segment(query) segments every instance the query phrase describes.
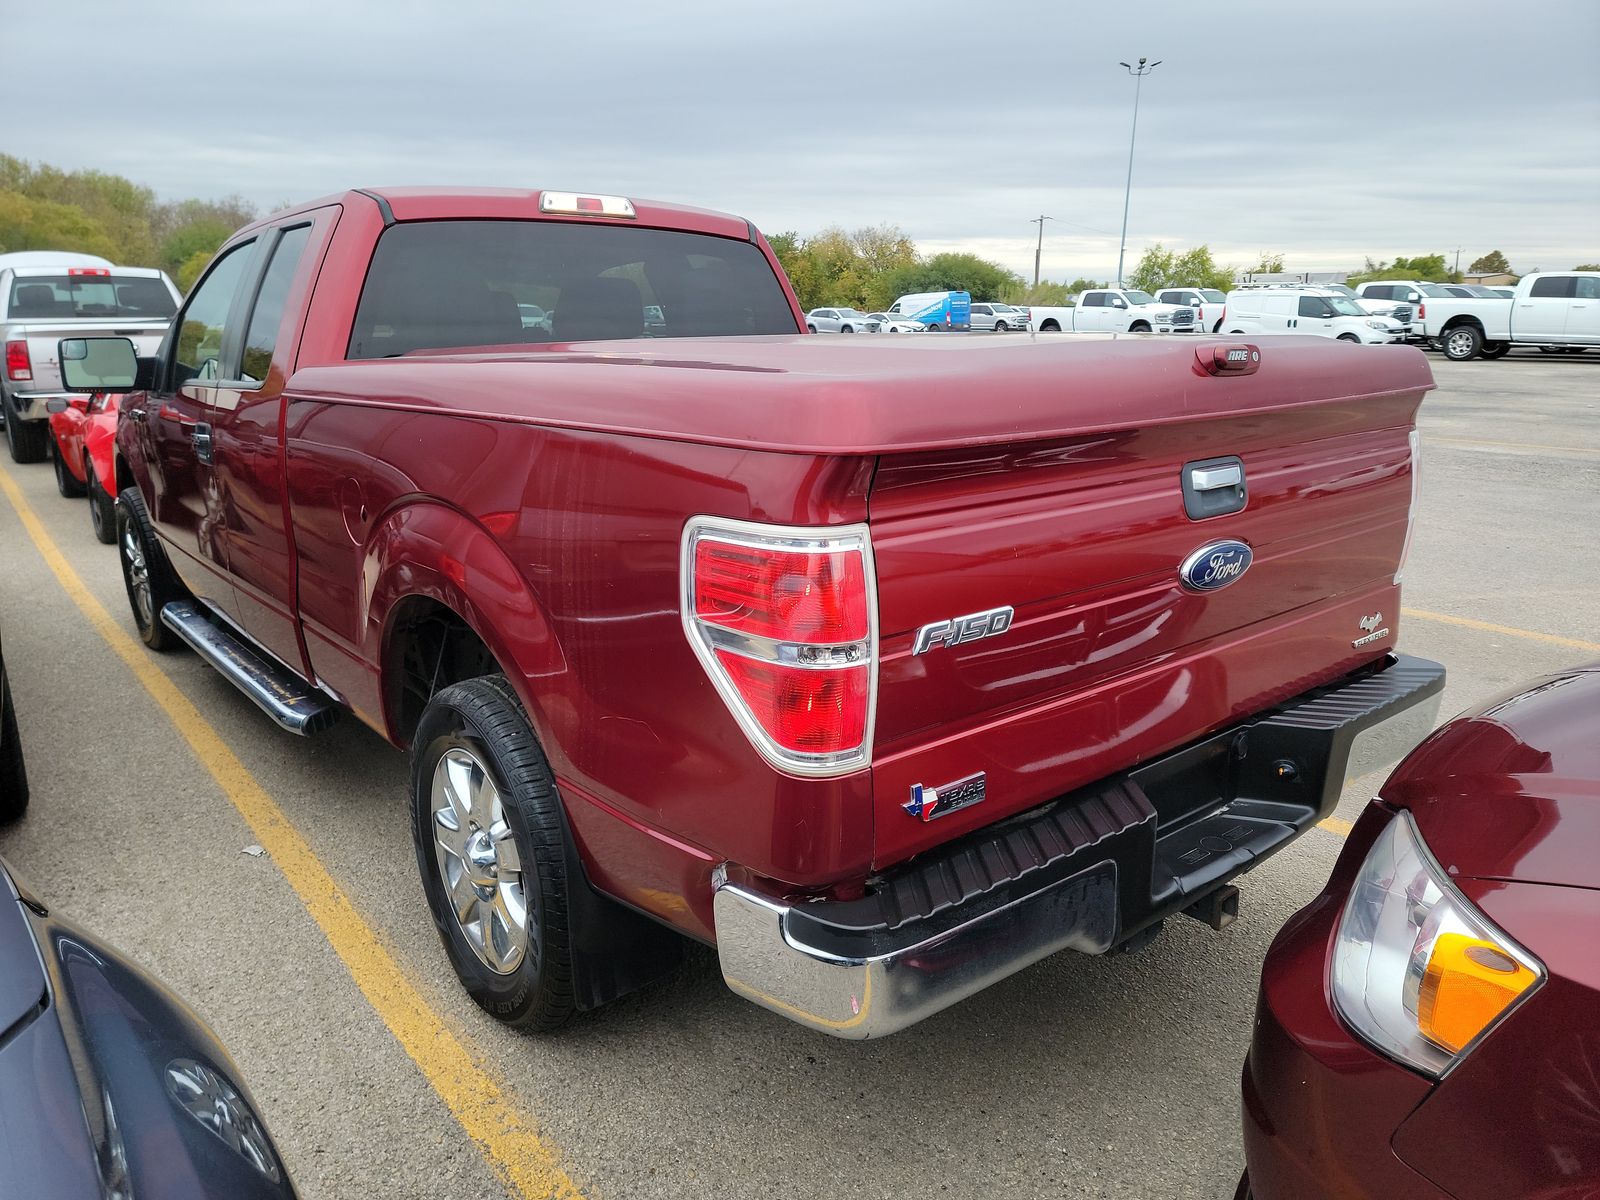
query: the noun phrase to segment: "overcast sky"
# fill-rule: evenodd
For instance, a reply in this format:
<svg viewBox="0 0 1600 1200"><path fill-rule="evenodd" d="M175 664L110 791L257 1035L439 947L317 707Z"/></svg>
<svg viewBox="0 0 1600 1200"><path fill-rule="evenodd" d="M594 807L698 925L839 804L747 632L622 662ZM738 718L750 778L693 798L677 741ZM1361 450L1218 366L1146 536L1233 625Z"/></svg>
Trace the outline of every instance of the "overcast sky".
<svg viewBox="0 0 1600 1200"><path fill-rule="evenodd" d="M154 187L161 199L239 194L265 207L361 185L455 183L581 189L684 202L741 213L769 232L892 222L927 250L970 249L1032 276L1035 216L1045 212L1044 276L1114 275L1135 87L1117 61L1163 60L1143 85L1128 234L1129 267L1149 244L1210 245L1220 261L1246 267L1263 251L1284 251L1289 270L1355 270L1365 258L1461 250L1461 264L1498 247L1520 272L1600 260L1600 3L1595 0L1339 0L1023 0L1019 3L878 0L495 2L151 0L5 4L0 151L65 167L107 169Z"/></svg>

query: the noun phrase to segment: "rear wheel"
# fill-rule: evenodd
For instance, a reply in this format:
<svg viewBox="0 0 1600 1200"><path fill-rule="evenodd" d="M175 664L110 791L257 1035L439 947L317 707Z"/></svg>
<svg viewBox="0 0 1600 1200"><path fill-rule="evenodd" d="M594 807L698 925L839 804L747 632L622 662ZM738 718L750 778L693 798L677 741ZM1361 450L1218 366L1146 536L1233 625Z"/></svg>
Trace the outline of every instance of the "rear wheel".
<svg viewBox="0 0 1600 1200"><path fill-rule="evenodd" d="M9 452L14 462L30 463L43 461L48 452L49 429L46 422L26 420L20 417L9 395L0 390L0 404L4 410L6 436Z"/></svg>
<svg viewBox="0 0 1600 1200"><path fill-rule="evenodd" d="M1483 345L1482 332L1475 326L1470 324L1456 325L1444 333L1441 342L1442 352L1448 360L1462 362L1471 360L1479 354Z"/></svg>
<svg viewBox="0 0 1600 1200"><path fill-rule="evenodd" d="M928 324L926 332L942 332L944 327L940 324L936 322Z"/></svg>
<svg viewBox="0 0 1600 1200"><path fill-rule="evenodd" d="M185 598L185 594L151 526L142 497L137 488L127 488L120 494L116 508L116 534L125 586L140 638L150 648L159 651L175 649L181 639L160 620L160 611L167 603Z"/></svg>
<svg viewBox="0 0 1600 1200"><path fill-rule="evenodd" d="M1060 332L1060 325L1055 319L1048 319L1040 327L1040 332Z"/></svg>
<svg viewBox="0 0 1600 1200"><path fill-rule="evenodd" d="M1495 360L1505 357L1511 350L1511 342L1485 342L1480 353L1486 359Z"/></svg>
<svg viewBox="0 0 1600 1200"><path fill-rule="evenodd" d="M425 895L451 964L474 1001L503 1023L542 1031L556 1028L576 1010L568 903L567 850L554 780L544 754L515 693L502 676L483 676L449 686L430 699L419 724L412 748L412 809L414 841Z"/></svg>
<svg viewBox="0 0 1600 1200"><path fill-rule="evenodd" d="M117 541L115 501L98 480L92 462L86 463L87 489L91 524L96 540L104 544L112 544Z"/></svg>

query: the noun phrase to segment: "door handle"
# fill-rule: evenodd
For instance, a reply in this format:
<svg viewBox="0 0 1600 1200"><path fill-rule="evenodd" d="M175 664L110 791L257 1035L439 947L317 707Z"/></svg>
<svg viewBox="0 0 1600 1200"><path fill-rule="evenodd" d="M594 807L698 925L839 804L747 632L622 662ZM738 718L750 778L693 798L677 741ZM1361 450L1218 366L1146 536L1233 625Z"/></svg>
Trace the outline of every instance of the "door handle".
<svg viewBox="0 0 1600 1200"><path fill-rule="evenodd" d="M197 458L203 463L210 464L214 463L214 454L211 425L201 422L196 422L192 429L192 439Z"/></svg>
<svg viewBox="0 0 1600 1200"><path fill-rule="evenodd" d="M1236 487L1242 482L1243 473L1240 465L1226 465L1208 468L1195 467L1190 469L1190 480L1194 491L1209 491L1227 487Z"/></svg>
<svg viewBox="0 0 1600 1200"><path fill-rule="evenodd" d="M181 409L171 405L163 404L158 411L158 417L163 420L173 421L182 426L192 426L196 424L194 419L186 416Z"/></svg>

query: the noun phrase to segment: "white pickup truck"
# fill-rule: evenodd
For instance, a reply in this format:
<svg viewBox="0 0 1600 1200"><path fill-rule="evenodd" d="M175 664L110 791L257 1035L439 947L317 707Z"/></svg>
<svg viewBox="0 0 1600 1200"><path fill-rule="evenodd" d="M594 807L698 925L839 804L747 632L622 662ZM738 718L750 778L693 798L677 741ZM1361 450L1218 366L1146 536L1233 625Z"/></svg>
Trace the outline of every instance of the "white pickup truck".
<svg viewBox="0 0 1600 1200"><path fill-rule="evenodd" d="M140 355L154 355L182 298L171 282L160 270L115 266L97 257L49 252L24 252L0 257L0 340L4 343L5 365L0 390L9 452L16 462L38 462L47 456L50 437L46 405L50 399L70 396L61 385L56 349L61 338L104 335L130 338Z"/></svg>
<svg viewBox="0 0 1600 1200"><path fill-rule="evenodd" d="M1447 360L1466 361L1479 356L1492 359L1503 357L1515 345L1535 346L1552 351L1580 352L1587 347L1600 346L1600 272L1569 272L1535 273L1521 278L1511 299L1428 298L1421 324L1424 337L1437 341Z"/></svg>
<svg viewBox="0 0 1600 1200"><path fill-rule="evenodd" d="M1032 327L1036 332L1074 332L1196 333L1202 330L1194 307L1158 303L1150 294L1136 289L1093 289L1079 293L1073 306L1051 306L1031 305L1029 310Z"/></svg>

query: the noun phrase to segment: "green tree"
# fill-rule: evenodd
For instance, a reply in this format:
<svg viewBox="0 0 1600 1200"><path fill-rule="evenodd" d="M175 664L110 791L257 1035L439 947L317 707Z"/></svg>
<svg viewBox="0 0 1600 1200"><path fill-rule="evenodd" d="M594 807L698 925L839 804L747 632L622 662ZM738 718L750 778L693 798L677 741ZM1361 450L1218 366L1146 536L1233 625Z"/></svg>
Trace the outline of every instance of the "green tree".
<svg viewBox="0 0 1600 1200"><path fill-rule="evenodd" d="M1285 258L1282 252L1277 253L1263 253L1257 265L1248 269L1247 274L1280 274L1285 272Z"/></svg>
<svg viewBox="0 0 1600 1200"><path fill-rule="evenodd" d="M198 249L181 262L172 276L180 291L186 294L213 257L215 250L205 249Z"/></svg>
<svg viewBox="0 0 1600 1200"><path fill-rule="evenodd" d="M1494 250L1474 260L1469 266L1469 274L1513 274L1512 269L1508 261L1501 251Z"/></svg>
<svg viewBox="0 0 1600 1200"><path fill-rule="evenodd" d="M1600 272L1600 264L1580 264L1571 269L1580 272Z"/></svg>
<svg viewBox="0 0 1600 1200"><path fill-rule="evenodd" d="M1127 280L1129 286L1153 293L1168 287L1200 287L1227 290L1232 286L1234 274L1233 269L1217 265L1208 246L1203 244L1180 253L1169 251L1158 243L1147 251Z"/></svg>
<svg viewBox="0 0 1600 1200"><path fill-rule="evenodd" d="M0 252L47 249L74 251L116 258L117 246L106 229L75 206L33 199L13 191L0 191Z"/></svg>

